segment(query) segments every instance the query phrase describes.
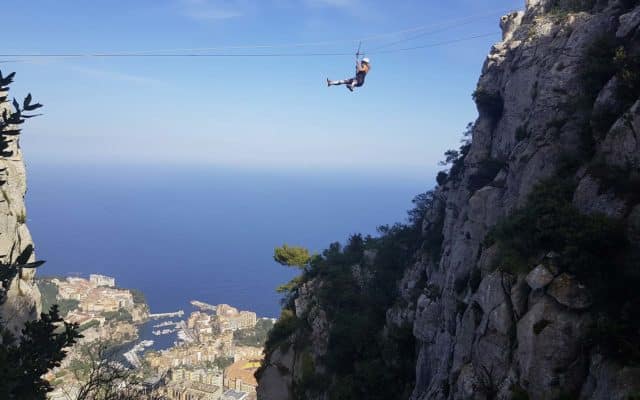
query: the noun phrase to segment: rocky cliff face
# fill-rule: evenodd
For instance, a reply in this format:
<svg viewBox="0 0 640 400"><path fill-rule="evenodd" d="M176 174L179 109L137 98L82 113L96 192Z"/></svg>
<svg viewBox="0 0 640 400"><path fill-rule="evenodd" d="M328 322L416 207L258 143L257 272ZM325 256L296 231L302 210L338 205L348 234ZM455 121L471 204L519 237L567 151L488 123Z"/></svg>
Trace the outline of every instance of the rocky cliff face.
<svg viewBox="0 0 640 400"><path fill-rule="evenodd" d="M527 0L525 10L502 17L503 40L491 48L474 95L480 114L472 129L472 140L436 190L423 222L424 234L438 230L444 239L437 253L420 249L400 280L397 302L386 311L386 330L393 326L411 325L417 353L403 355L409 359L416 357L415 382L410 399L627 399L640 394L640 369L619 353L636 356L640 334L636 325L613 353L594 343L594 331L618 329L601 325L600 320L607 317L607 296L598 295L595 280L606 281L609 272L631 277L626 284L631 285L640 272L640 126L640 6L638 1ZM555 178L571 182L567 209L577 210L576 219L585 218L597 230L602 228L598 221L612 221L622 228L625 252L582 262L586 266L604 266L590 276L570 266L583 254L564 247L559 255L554 243L542 248L544 227L555 221L535 220L531 256L514 262L504 255L512 250L488 239L493 228L518 211L535 206L530 200L538 185ZM295 385L302 375L303 358L294 346L269 353L258 380L260 399L294 399ZM314 297L314 288L323 285L318 280L305 283L296 293L295 310L313 326L306 334L313 345L312 359L320 366L327 346L329 322L322 313L322 306ZM628 319L636 319L638 298L619 301L616 306ZM603 286L613 299L618 291L638 292L617 281L616 286ZM331 398L327 392L306 398ZM327 388L333 383L330 373L324 382Z"/></svg>
<svg viewBox="0 0 640 400"><path fill-rule="evenodd" d="M33 246L32 239L26 224L26 212L24 199L27 188L25 166L19 144L18 136L8 136L6 139L7 147L4 155L0 156L0 190L2 195L0 199L0 262L4 264L12 264L28 246ZM35 270L24 269L20 276L12 281L6 295L6 302L0 306L0 316L8 329L18 334L25 321L35 319L40 313L40 294L33 280ZM0 115L6 110L11 110L10 102L0 103ZM36 256L32 255L30 261L34 261Z"/></svg>

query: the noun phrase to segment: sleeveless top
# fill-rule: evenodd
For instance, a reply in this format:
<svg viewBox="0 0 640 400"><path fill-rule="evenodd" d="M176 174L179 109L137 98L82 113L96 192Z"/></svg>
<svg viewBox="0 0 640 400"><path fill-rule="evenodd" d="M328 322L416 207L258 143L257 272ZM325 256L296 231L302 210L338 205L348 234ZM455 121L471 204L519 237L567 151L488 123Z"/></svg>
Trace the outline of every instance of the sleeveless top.
<svg viewBox="0 0 640 400"><path fill-rule="evenodd" d="M369 72L370 68L367 64L361 64L361 70L357 71L356 77L357 81L359 84L363 84L365 80L366 74Z"/></svg>

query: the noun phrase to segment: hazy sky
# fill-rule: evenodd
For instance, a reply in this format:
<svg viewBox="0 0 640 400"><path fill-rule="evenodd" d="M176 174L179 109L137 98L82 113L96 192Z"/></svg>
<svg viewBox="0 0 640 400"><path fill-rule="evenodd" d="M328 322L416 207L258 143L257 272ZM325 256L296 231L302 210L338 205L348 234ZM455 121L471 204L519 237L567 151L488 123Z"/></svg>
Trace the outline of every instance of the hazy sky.
<svg viewBox="0 0 640 400"><path fill-rule="evenodd" d="M45 116L29 121L21 140L29 162L63 164L93 163L204 164L246 168L302 170L381 170L405 172L433 169L445 149L457 146L461 131L477 114L470 96L490 45L500 38L499 17L503 12L523 7L523 0L451 0L446 2L421 0L142 0L27 1L3 10L4 53L108 52L203 48L222 46L275 45L305 42L333 42L324 46L268 49L227 49L220 52L354 52L358 38L425 26L434 28L454 27L394 46L416 46L489 33L493 36L443 46L390 54L376 54L372 48L413 34L366 41L362 48L370 50L373 66L365 88L351 95L344 87L326 88L325 77L342 78L353 75L353 56L307 58L109 58L62 59L0 64L2 72L18 72L12 95L23 96L29 91L44 105Z"/></svg>

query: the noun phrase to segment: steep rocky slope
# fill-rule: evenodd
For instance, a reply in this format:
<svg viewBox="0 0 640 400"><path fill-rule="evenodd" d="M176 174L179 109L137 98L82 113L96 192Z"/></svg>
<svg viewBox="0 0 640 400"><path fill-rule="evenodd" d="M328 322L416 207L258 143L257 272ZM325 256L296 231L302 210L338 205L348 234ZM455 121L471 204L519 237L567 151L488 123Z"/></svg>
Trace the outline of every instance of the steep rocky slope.
<svg viewBox="0 0 640 400"><path fill-rule="evenodd" d="M427 399L628 399L640 395L640 295L640 81L640 2L623 0L527 0L525 10L502 17L503 41L493 46L485 62L474 97L480 116L471 128L472 141L451 156L452 169L438 177L439 185L418 210L424 214L420 243L410 259L396 265L405 271L398 277L394 303L378 311L387 317L377 344L410 344L393 356L381 352L380 358L387 382L398 382L396 398ZM259 373L259 399L356 399L357 389L344 396L337 386L366 384L367 374L358 372L359 357L367 357L364 352L352 354L350 375L360 378L345 383L330 361L342 309L349 310L349 304L328 308L325 288L333 283L330 274L306 271L291 292ZM379 271L376 249L366 249L349 270L357 291L377 290L370 283ZM393 329L411 328L413 342L392 338ZM416 365L408 377L396 367L403 359ZM403 384L411 384L411 394L402 394ZM359 398L384 398L366 394Z"/></svg>
<svg viewBox="0 0 640 400"><path fill-rule="evenodd" d="M0 199L0 262L4 264L11 264L15 262L20 254L29 246L34 246L26 222L26 210L24 200L27 188L25 166L19 144L19 136L3 136L6 147L0 158L0 190L2 195ZM33 280L35 269L24 269L20 276L12 281L6 294L6 302L0 306L0 316L7 327L16 333L23 326L25 321L35 319L40 311L40 294ZM0 116L6 110L11 111L12 107L8 100L0 104ZM0 97L6 97L7 93L0 93ZM32 255L30 261L34 261L36 255Z"/></svg>

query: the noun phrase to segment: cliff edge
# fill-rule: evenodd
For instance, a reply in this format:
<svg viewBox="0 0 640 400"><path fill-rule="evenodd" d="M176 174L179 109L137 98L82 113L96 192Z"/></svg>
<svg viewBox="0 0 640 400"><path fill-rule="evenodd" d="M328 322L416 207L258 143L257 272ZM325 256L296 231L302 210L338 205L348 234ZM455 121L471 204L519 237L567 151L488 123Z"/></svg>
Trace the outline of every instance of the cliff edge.
<svg viewBox="0 0 640 400"><path fill-rule="evenodd" d="M34 245L26 223L26 209L24 199L27 190L25 165L19 143L19 135L3 135L4 148L0 157L0 190L2 195L0 199L0 262L4 264L13 264L24 250ZM33 280L35 273L35 269L25 269L9 285L6 295L6 301L0 307L0 316L8 329L17 335L26 321L36 319L40 312L40 294ZM12 112L11 103L7 100L0 104L0 116L6 111ZM8 92L0 93L0 97L7 98ZM30 262L35 260L35 255L31 254Z"/></svg>
<svg viewBox="0 0 640 400"><path fill-rule="evenodd" d="M492 47L473 96L480 116L469 128L470 139L458 150L447 154L452 169L438 174L438 188L419 197L410 217L419 225L419 236L406 241L410 226L384 231L381 239L353 240L342 249L333 245L292 284L280 319L267 344L265 362L257 374L259 399L503 399L629 399L640 394L640 294L640 6L637 0L527 0L525 10L504 16L500 22L504 39ZM380 295L391 278L396 286L388 300ZM389 253L389 240L398 245L399 251ZM382 315L382 322L362 322L360 318L374 319Z"/></svg>

